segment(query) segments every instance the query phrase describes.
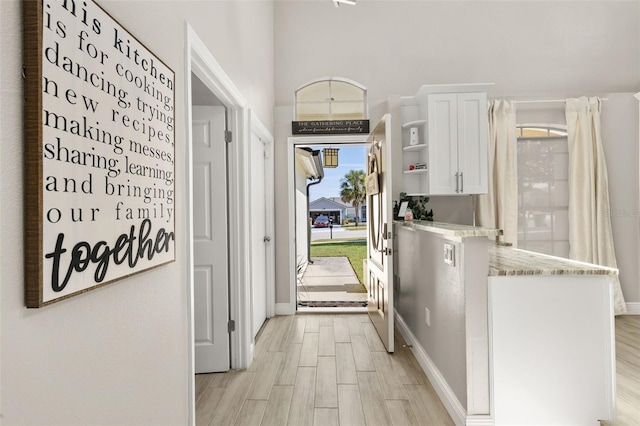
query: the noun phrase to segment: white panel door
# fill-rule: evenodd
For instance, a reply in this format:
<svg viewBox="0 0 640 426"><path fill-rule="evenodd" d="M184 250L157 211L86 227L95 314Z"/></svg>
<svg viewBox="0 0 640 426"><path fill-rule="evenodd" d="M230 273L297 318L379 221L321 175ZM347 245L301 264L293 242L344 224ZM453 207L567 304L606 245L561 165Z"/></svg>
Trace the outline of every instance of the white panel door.
<svg viewBox="0 0 640 426"><path fill-rule="evenodd" d="M229 289L227 211L227 177L226 144L224 139L225 123L225 107L194 107L192 127L193 147L193 206L194 260L194 291L195 369L196 373L203 373L228 371L230 367L229 337L227 325L229 318Z"/></svg>
<svg viewBox="0 0 640 426"><path fill-rule="evenodd" d="M251 271L252 313L252 326L253 338L258 333L267 316L267 299L266 244L270 244L270 237L266 235L266 220L267 216L265 190L265 146L261 138L252 132L251 136L250 171L251 188L250 192L251 218Z"/></svg>
<svg viewBox="0 0 640 426"><path fill-rule="evenodd" d="M429 159L428 166L430 170L429 177L429 195L455 194L457 189L458 155L457 134L458 130L457 119L457 94L434 94L428 96L427 106L428 112L427 126L428 130L428 143Z"/></svg>
<svg viewBox="0 0 640 426"><path fill-rule="evenodd" d="M393 267L392 254L393 242L391 238L393 219L391 153L391 116L387 113L381 120L370 135L367 141L370 145L368 163L376 160L379 172L379 183L380 193L373 195L367 195L367 225L369 232L367 248L368 267L366 280L368 281L368 314L388 352L394 352L394 332Z"/></svg>
<svg viewBox="0 0 640 426"><path fill-rule="evenodd" d="M460 177L460 192L464 194L481 194L487 192L488 184L487 158L488 154L487 143L488 124L487 111L487 97L485 92L457 94L458 104L458 161Z"/></svg>

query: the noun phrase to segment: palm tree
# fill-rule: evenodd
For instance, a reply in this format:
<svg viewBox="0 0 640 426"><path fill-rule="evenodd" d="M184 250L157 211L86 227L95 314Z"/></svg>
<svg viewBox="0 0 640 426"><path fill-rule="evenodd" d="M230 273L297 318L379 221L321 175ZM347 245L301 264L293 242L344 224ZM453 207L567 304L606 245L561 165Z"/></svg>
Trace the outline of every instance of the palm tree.
<svg viewBox="0 0 640 426"><path fill-rule="evenodd" d="M355 209L355 224L358 225L359 211L360 205L365 202L366 198L365 177L365 172L361 170L351 170L341 179L340 184L341 191L340 192L341 200L346 203L351 203Z"/></svg>

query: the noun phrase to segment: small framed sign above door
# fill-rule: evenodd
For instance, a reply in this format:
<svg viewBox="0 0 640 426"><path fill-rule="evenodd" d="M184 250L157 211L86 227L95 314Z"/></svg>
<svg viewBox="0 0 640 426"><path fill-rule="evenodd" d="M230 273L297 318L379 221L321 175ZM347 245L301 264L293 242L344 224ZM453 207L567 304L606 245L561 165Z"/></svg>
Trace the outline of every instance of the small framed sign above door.
<svg viewBox="0 0 640 426"><path fill-rule="evenodd" d="M326 121L292 121L292 135L322 135L345 134L369 134L369 120L330 120Z"/></svg>

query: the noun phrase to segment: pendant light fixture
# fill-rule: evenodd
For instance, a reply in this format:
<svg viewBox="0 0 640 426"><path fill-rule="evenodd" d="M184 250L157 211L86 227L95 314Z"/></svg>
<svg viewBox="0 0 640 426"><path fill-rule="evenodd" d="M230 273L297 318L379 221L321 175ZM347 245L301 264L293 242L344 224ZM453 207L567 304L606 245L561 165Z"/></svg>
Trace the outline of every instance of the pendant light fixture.
<svg viewBox="0 0 640 426"><path fill-rule="evenodd" d="M324 168L334 168L338 167L338 154L339 148L324 148L323 150Z"/></svg>

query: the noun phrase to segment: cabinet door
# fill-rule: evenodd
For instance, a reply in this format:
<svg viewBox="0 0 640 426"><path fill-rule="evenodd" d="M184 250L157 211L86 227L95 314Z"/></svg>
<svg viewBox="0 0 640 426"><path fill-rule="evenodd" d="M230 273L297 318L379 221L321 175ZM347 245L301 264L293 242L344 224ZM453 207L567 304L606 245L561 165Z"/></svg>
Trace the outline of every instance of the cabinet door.
<svg viewBox="0 0 640 426"><path fill-rule="evenodd" d="M429 180L429 195L456 194L456 190L458 167L458 151L457 140L458 136L457 111L457 94L433 94L428 96L427 104L428 120Z"/></svg>
<svg viewBox="0 0 640 426"><path fill-rule="evenodd" d="M464 194L478 194L487 193L487 125L487 104L486 93L463 93L457 95L457 104L458 164L458 170L460 174L460 192Z"/></svg>

